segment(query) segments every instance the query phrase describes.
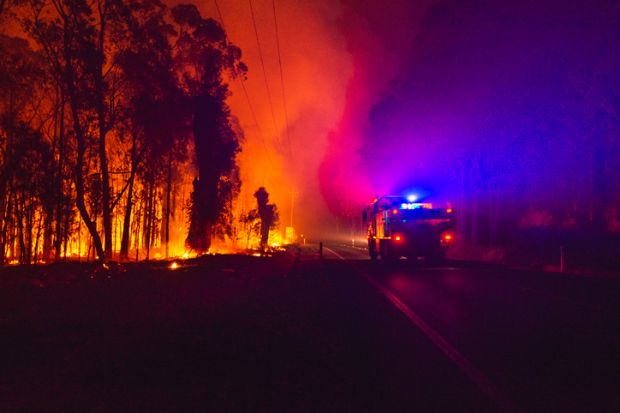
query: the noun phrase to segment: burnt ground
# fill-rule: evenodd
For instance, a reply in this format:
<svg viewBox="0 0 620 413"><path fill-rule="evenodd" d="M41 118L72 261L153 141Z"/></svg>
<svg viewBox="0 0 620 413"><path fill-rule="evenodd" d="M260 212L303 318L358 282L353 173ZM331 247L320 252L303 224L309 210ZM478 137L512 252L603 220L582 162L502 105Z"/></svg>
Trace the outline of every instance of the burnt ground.
<svg viewBox="0 0 620 413"><path fill-rule="evenodd" d="M30 268L4 268L0 274L0 411L397 411L500 411L505 409L487 395L395 307L353 268L370 264L359 260L352 265L342 260L319 260L315 254L290 252L274 257L212 256L181 262L180 268L171 271L165 263L114 265L108 271L88 264L61 264ZM493 342L495 335L474 330L468 337L477 347L476 339ZM426 318L441 327L441 312L428 305ZM468 323L452 330L467 337ZM418 274L406 278L413 283L423 281ZM376 279L384 279L390 270L382 269ZM458 336L445 335L460 346ZM526 399L525 407L537 406ZM447 304L454 299L449 292ZM520 364L509 368L522 369Z"/></svg>

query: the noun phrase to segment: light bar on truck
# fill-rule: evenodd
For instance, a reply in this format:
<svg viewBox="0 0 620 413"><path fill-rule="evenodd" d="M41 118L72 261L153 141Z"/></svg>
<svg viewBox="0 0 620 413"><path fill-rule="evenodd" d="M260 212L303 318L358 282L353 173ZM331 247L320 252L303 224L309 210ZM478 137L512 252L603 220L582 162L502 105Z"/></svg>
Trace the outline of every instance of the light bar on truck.
<svg viewBox="0 0 620 413"><path fill-rule="evenodd" d="M428 209L432 209L432 204L430 203L403 203L400 205L400 209L406 210L421 209L419 208Z"/></svg>

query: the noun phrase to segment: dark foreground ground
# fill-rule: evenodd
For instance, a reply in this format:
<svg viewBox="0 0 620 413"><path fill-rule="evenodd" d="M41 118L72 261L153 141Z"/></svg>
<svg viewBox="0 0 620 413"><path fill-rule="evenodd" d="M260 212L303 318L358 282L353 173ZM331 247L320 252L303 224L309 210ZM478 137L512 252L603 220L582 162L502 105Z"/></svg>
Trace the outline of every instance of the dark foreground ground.
<svg viewBox="0 0 620 413"><path fill-rule="evenodd" d="M0 411L460 411L620 411L620 289L616 278L591 278L509 271L502 268L452 264L438 268L412 262L399 262L386 266L363 259L363 251L332 245L322 261L310 250L300 254L294 251L271 258L236 256L211 256L183 263L174 271L161 264L128 265L105 270L70 264L29 269L11 268L0 271Z"/></svg>

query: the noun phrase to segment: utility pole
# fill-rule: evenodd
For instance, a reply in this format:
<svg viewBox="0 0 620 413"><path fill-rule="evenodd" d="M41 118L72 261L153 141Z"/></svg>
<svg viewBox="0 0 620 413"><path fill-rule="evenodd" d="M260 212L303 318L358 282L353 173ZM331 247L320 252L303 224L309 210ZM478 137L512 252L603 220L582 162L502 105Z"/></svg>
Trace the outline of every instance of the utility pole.
<svg viewBox="0 0 620 413"><path fill-rule="evenodd" d="M290 225L291 229L293 227L294 205L295 195L297 195L299 193L295 191L290 191L289 193L291 196L290 218Z"/></svg>

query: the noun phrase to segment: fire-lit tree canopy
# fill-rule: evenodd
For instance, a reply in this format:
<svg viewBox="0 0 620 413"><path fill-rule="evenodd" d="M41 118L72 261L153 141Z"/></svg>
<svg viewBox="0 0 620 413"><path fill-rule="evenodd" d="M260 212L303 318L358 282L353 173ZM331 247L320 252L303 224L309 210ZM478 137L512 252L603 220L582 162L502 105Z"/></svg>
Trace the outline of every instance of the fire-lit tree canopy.
<svg viewBox="0 0 620 413"><path fill-rule="evenodd" d="M221 236L232 234L230 210L240 186L236 161L241 131L233 126L226 100L229 94L226 80L246 73L240 49L230 43L219 23L202 17L194 5L169 6L157 0L122 1L116 0L39 0L30 2L3 2L1 13L14 12L22 32L0 35L0 146L1 150L0 169L0 245L2 260L28 263L73 255L111 259L117 251L126 260L133 249L135 256L149 258L152 249L168 256L172 226L185 227L184 207L190 197L188 189L192 174L187 156L194 150L198 175L191 198L190 230L187 243L200 253L209 249L214 226L225 229L214 232ZM177 241L185 231L174 231Z"/></svg>
<svg viewBox="0 0 620 413"><path fill-rule="evenodd" d="M346 0L192 1L192 6L154 0L7 0L0 2L1 63L0 92L2 162L0 216L5 262L59 259L65 256L145 258L204 251L245 237L249 213L254 207L253 189L264 186L296 227L292 233L316 236L332 230L351 237L361 229L359 211L376 194L404 194L412 190L452 201L464 241L505 247L523 230L601 234L620 233L618 107L620 10L614 1L501 0L363 1ZM229 39L244 50L243 60L254 69L246 79L239 49ZM36 152L25 164L17 157ZM43 183L35 182L38 173L46 175Z"/></svg>
<svg viewBox="0 0 620 413"><path fill-rule="evenodd" d="M229 93L227 85L223 81L223 74L226 70L234 75L245 73L247 67L240 61L241 55L240 49L229 43L223 30L217 22L211 19L203 19L195 6L187 5L178 5L172 11L173 20L178 26L179 37L177 43L181 82L193 115L192 126L199 177L193 183L193 191L191 199L190 225L187 242L192 249L202 252L209 250L214 227L223 211L229 205L225 202L237 194L240 185L236 168L235 157L239 149L239 137L232 127L230 119L230 110L225 100Z"/></svg>

